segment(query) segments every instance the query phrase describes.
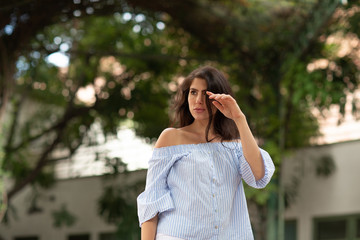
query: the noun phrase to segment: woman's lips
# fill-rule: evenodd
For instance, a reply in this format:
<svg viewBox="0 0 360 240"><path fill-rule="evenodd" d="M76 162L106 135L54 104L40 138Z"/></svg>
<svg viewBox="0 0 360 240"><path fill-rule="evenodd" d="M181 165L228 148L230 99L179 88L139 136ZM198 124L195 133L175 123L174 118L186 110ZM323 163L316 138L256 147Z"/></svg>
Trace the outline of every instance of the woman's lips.
<svg viewBox="0 0 360 240"><path fill-rule="evenodd" d="M194 108L194 111L197 113L203 113L205 110L206 109L200 108Z"/></svg>

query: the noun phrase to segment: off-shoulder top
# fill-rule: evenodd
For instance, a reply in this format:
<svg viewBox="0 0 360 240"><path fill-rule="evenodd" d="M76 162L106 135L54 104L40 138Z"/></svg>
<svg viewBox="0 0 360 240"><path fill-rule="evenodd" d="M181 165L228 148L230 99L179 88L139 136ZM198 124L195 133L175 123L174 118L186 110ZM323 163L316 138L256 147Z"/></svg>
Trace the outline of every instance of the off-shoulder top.
<svg viewBox="0 0 360 240"><path fill-rule="evenodd" d="M269 182L274 172L275 168L270 155L264 150L260 148L261 155L265 166L265 176L257 182L250 167L243 154L241 142L212 142L208 143L176 145L162 148L155 148L149 163L145 191L140 194L137 199L138 209L138 214L140 225L158 214L159 218L157 232L166 235L188 240L213 239L236 240L246 240L253 239L253 236L242 181L255 188L264 188Z"/></svg>

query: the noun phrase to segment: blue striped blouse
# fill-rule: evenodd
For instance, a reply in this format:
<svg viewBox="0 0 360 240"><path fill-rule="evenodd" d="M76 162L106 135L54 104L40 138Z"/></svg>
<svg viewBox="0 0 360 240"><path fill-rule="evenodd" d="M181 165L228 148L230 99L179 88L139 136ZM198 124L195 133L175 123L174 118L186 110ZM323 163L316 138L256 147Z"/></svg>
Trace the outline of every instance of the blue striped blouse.
<svg viewBox="0 0 360 240"><path fill-rule="evenodd" d="M149 162L145 191L140 194L137 199L138 209L138 214L140 225L158 214L159 218L157 232L163 234L189 240L211 239L238 240L252 240L253 236L243 187L242 179L249 185L255 188L264 188L270 180L274 172L275 168L270 156L266 151L260 149L265 166L265 176L257 182L249 165L244 157L241 144L237 142L208 143L177 145L154 149L153 154Z"/></svg>

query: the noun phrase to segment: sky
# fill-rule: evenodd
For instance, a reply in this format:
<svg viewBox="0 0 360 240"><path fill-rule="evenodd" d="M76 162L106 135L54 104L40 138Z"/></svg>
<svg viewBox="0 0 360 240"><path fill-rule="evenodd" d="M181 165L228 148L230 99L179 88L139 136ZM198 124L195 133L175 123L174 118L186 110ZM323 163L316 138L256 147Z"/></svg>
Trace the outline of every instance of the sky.
<svg viewBox="0 0 360 240"><path fill-rule="evenodd" d="M70 159L62 160L57 163L55 169L56 174L59 179L97 175L101 175L110 169L105 165L105 161L100 160L95 162L96 156L96 151L107 152L107 156L111 158L120 157L122 161L126 163L129 171L148 168L148 161L151 157L153 148L153 145L146 143L145 139L136 136L134 130L128 128L124 128L119 131L117 136L98 146L84 146L80 147L74 156Z"/></svg>

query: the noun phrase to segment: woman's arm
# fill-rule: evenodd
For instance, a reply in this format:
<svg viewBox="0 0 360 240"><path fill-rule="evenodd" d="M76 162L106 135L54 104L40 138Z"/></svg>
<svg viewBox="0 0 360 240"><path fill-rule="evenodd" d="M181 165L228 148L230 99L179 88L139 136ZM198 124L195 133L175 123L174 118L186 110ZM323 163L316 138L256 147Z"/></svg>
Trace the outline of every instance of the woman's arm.
<svg viewBox="0 0 360 240"><path fill-rule="evenodd" d="M157 227L158 220L158 216L156 215L155 217L145 222L141 225L141 240L155 240Z"/></svg>
<svg viewBox="0 0 360 240"><path fill-rule="evenodd" d="M253 136L251 131L248 125L245 115L242 115L241 117L234 119L233 119L237 127L241 137L241 141L245 158L249 164L256 180L257 181L263 178L265 174L265 168L261 154L258 146L254 137Z"/></svg>
<svg viewBox="0 0 360 240"><path fill-rule="evenodd" d="M215 100L213 103L217 109L223 113L226 117L232 119L235 123L237 127L240 134L243 151L245 158L249 164L253 173L255 178L257 181L263 178L265 174L265 168L263 160L261 155L260 150L252 133L249 127L245 116L238 105L235 99L229 95L223 94L214 94L208 91L209 98Z"/></svg>
<svg viewBox="0 0 360 240"><path fill-rule="evenodd" d="M158 215L155 216L155 217L145 222L141 225L141 240L155 240L157 227L158 219ZM177 138L173 136L176 134L176 129L172 128L168 128L163 131L159 137L155 145L155 148L165 147L166 146L174 144L173 142L175 138L176 140Z"/></svg>

